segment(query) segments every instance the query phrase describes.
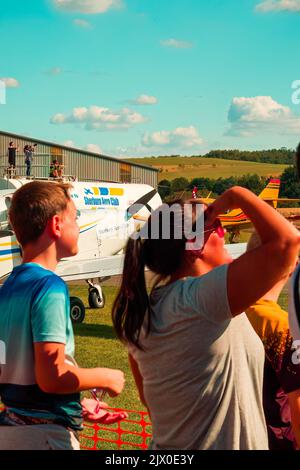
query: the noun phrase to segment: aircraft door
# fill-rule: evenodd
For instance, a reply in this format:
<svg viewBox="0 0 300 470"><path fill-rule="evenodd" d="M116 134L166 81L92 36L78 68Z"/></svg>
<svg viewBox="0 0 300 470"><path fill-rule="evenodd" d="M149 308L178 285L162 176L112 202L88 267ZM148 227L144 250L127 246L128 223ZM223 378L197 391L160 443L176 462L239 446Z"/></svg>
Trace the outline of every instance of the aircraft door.
<svg viewBox="0 0 300 470"><path fill-rule="evenodd" d="M133 221L127 221L126 211L122 208L114 210L108 209L100 224L98 225L97 230L98 247L101 257L112 256L120 252L125 246L130 234L134 230Z"/></svg>

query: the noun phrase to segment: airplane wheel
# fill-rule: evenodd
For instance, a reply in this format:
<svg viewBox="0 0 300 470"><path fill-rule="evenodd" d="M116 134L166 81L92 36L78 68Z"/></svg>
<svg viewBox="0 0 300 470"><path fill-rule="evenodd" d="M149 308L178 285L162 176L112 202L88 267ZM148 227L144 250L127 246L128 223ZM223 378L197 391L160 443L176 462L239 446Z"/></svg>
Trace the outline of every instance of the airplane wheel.
<svg viewBox="0 0 300 470"><path fill-rule="evenodd" d="M76 297L70 297L70 313L71 319L73 323L81 323L84 321L85 315L85 307L81 299Z"/></svg>
<svg viewBox="0 0 300 470"><path fill-rule="evenodd" d="M89 306L92 308L103 308L105 305L105 296L103 290L102 293L102 300L100 297L97 289L93 288L91 289L90 289L88 298Z"/></svg>

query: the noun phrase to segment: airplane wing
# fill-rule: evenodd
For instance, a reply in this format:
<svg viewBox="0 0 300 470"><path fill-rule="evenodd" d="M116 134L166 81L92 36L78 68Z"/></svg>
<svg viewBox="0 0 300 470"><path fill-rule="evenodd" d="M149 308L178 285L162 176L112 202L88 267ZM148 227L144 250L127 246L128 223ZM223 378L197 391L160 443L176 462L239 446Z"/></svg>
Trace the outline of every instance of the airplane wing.
<svg viewBox="0 0 300 470"><path fill-rule="evenodd" d="M121 255L116 255L93 260L81 260L77 262L61 261L55 272L67 282L87 279L87 277L91 278L99 278L110 277L116 275L121 275L123 271L124 255L120 254ZM233 244L226 244L225 246L231 256L235 259L242 255L246 250L246 243L237 243Z"/></svg>
<svg viewBox="0 0 300 470"><path fill-rule="evenodd" d="M193 198L193 201L198 202L204 204L212 204L215 200L216 199L210 198Z"/></svg>
<svg viewBox="0 0 300 470"><path fill-rule="evenodd" d="M264 201L269 202L267 201L276 202L300 202L300 199L298 198L264 198Z"/></svg>
<svg viewBox="0 0 300 470"><path fill-rule="evenodd" d="M55 272L67 282L72 281L82 280L97 278L110 277L110 276L122 274L123 271L124 255L120 254L96 259L79 260L77 261L71 260L60 261Z"/></svg>
<svg viewBox="0 0 300 470"><path fill-rule="evenodd" d="M235 243L231 244L226 244L225 247L232 257L234 259L238 258L240 256L244 253L246 252L247 243Z"/></svg>

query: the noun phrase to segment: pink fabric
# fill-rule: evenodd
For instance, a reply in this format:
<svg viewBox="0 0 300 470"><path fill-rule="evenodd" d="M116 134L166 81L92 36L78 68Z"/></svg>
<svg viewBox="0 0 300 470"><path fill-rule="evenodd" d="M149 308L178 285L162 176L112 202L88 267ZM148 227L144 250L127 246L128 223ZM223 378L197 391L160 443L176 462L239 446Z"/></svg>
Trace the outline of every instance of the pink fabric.
<svg viewBox="0 0 300 470"><path fill-rule="evenodd" d="M99 402L94 399L90 399L84 398L81 402L83 414L84 419L91 422L95 423L96 422L104 424L112 424L129 417L126 412L111 412L107 410L108 406L105 402Z"/></svg>

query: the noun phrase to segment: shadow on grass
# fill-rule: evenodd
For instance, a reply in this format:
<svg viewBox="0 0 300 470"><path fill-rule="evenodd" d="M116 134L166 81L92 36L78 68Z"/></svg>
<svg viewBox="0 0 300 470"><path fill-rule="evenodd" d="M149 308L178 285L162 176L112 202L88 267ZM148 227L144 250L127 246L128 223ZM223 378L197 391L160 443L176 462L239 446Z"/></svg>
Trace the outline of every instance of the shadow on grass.
<svg viewBox="0 0 300 470"><path fill-rule="evenodd" d="M94 324L75 324L77 325L73 325L74 329L74 332L76 336L85 337L95 337L105 339L116 339L116 336L112 326L108 325Z"/></svg>

